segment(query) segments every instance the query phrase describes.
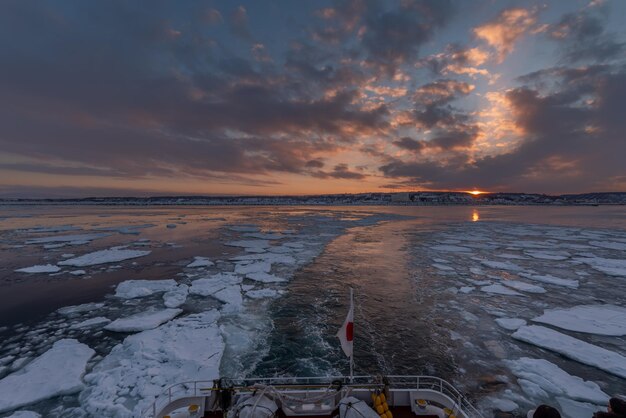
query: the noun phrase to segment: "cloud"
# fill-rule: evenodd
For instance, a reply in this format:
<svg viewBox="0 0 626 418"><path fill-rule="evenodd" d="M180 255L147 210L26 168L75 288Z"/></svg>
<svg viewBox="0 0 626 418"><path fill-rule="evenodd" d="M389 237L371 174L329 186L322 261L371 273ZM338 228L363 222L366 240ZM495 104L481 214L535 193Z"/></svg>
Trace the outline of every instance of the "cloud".
<svg viewBox="0 0 626 418"><path fill-rule="evenodd" d="M366 175L355 171L350 170L347 164L342 163L335 166L332 171L327 172L321 171L315 171L311 173L314 177L323 178L348 179L346 180L358 180L366 178Z"/></svg>
<svg viewBox="0 0 626 418"><path fill-rule="evenodd" d="M575 12L564 14L558 22L548 27L548 34L552 39L565 45L563 49L564 62L575 63L583 61L604 62L623 55L626 48L626 43L617 39L616 35L606 33L606 29L609 13L608 5L601 4L593 7L585 7Z"/></svg>
<svg viewBox="0 0 626 418"><path fill-rule="evenodd" d="M412 64L417 57L421 46L431 39L437 29L443 26L453 14L452 2L445 0L440 1L428 0L403 1L398 9L390 10L375 10L369 13L366 19L366 24L362 42L368 54L367 60L369 64L379 68L393 77L399 66L407 63Z"/></svg>
<svg viewBox="0 0 626 418"><path fill-rule="evenodd" d="M230 22L230 28L233 34L242 39L248 41L252 41L252 36L249 29L248 22L248 17L246 8L243 6L238 6L232 14L231 13L229 24Z"/></svg>
<svg viewBox="0 0 626 418"><path fill-rule="evenodd" d="M491 73L485 68L478 68L486 63L489 58L489 53L478 47L470 48L461 46L457 44L448 44L443 52L426 57L418 62L418 67L425 67L432 71L433 74L440 74L447 75L452 74L467 75L473 77L479 75L488 77Z"/></svg>
<svg viewBox="0 0 626 418"><path fill-rule="evenodd" d="M515 43L523 36L535 27L537 20L537 13L536 9L511 8L501 11L495 19L489 22L474 28L473 32L477 38L483 40L496 50L497 58L497 62L502 62L514 49Z"/></svg>
<svg viewBox="0 0 626 418"><path fill-rule="evenodd" d="M622 156L626 154L626 143L623 139L626 120L618 115L626 104L626 69L618 67L610 71L594 68L566 69L560 68L533 74L523 78L543 87L543 93L532 87L524 86L510 90L506 95L512 109L517 127L524 132L525 139L511 151L497 155L488 155L472 160L462 153L451 159L421 159L410 161L393 158L379 168L385 176L397 179L399 184L446 189L462 189L471 185L495 191L506 190L516 190L534 192L574 192L582 190L603 191L610 183L619 188L626 188L626 176ZM546 90L546 86L559 87Z"/></svg>
<svg viewBox="0 0 626 418"><path fill-rule="evenodd" d="M413 139L409 137L403 137L399 139L394 141L393 140L393 144L400 148L411 151L420 152L425 146L424 142Z"/></svg>

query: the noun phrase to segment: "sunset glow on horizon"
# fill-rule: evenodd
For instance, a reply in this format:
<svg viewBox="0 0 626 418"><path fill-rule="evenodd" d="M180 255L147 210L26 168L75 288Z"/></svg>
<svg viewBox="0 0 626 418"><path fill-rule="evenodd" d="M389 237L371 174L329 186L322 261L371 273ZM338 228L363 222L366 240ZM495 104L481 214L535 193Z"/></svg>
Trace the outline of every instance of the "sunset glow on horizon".
<svg viewBox="0 0 626 418"><path fill-rule="evenodd" d="M430 0L323 0L318 2L195 0L146 6L138 3L57 1L43 4L8 0L0 9L0 197L65 197L184 194L291 195L411 191L466 190L475 197L485 192L570 193L626 190L626 169L623 163L626 97L626 2L616 0L527 2Z"/></svg>

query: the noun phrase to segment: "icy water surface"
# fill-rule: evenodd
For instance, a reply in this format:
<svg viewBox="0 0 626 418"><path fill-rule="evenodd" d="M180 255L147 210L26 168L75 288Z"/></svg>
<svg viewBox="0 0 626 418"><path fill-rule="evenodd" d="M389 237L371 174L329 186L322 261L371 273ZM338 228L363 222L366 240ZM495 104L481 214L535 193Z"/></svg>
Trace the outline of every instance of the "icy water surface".
<svg viewBox="0 0 626 418"><path fill-rule="evenodd" d="M54 207L5 207L0 210L0 384L0 416L14 410L34 410L46 416L129 416L140 414L166 386L182 380L211 379L216 376L325 375L347 373L348 366L335 336L347 309L348 286L355 288L357 305L355 313L356 372L364 374L434 374L452 381L477 402L487 417L502 410L522 417L532 404L549 401L568 416L581 417L605 403L607 395L626 392L626 287L626 211L620 207L235 207L198 208ZM73 382L65 372L36 399L9 393L18 381L36 381L33 368L62 351L57 344L65 344L84 356Z"/></svg>

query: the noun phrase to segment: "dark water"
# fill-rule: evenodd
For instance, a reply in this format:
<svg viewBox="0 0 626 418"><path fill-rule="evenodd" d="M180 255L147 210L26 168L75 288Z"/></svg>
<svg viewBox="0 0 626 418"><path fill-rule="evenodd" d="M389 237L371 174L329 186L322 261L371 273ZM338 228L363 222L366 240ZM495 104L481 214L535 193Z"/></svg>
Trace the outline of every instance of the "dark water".
<svg viewBox="0 0 626 418"><path fill-rule="evenodd" d="M624 383L595 369L580 365L534 347L510 343L509 334L494 331L493 318L481 312L482 298L469 297L464 308L480 320L468 329L449 308L456 305L448 290L451 281L433 271L431 258L421 254L420 248L435 235L472 222L477 227L502 222L524 226L534 224L626 231L626 210L622 207L317 207L124 208L84 207L12 208L0 208L0 325L35 324L61 306L104 300L118 282L130 279L154 279L177 278L185 265L194 255L225 259L240 250L222 244L238 235L227 228L232 225L255 224L266 230L293 230L314 235L318 231L333 232L320 254L309 263L299 268L284 287L286 294L268 303L262 312L264 320L246 325L260 355L242 355L242 367L224 368L234 373L240 369L250 376L294 375L301 376L348 374L349 365L335 337L348 309L348 287L355 289L355 374L432 374L458 383L464 378L472 382L463 389L473 395L501 389L503 384L493 378L500 369L491 366L512 353L517 357L529 353L536 357L548 358L573 374L597 381L606 380L617 390L626 390ZM52 262L65 252L82 253L140 240L150 240L151 254L134 265L125 262L122 269L97 268L90 271L87 278L78 277L16 274L15 268ZM65 248L45 251L38 247L20 247L26 237L19 229L67 224L90 230L110 226L152 224L135 235L116 234L89 244L86 248ZM461 334L477 334L487 340L474 351L467 351L451 338L451 330ZM318 225L321 219L330 219L330 226L323 230ZM559 304L568 298L565 293L553 296ZM602 292L587 291L596 300L601 300ZM166 228L166 224L176 224L176 228ZM496 297L490 303L500 303Z"/></svg>

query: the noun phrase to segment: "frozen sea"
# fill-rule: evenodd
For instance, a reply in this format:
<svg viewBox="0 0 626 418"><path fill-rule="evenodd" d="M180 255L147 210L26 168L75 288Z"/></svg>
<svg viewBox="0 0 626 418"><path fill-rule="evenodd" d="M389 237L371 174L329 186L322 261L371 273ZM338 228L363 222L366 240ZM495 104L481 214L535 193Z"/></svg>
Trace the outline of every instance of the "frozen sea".
<svg viewBox="0 0 626 418"><path fill-rule="evenodd" d="M335 335L347 311L348 286L355 288L355 361L357 374L426 374L440 376L452 382L477 404L485 416L524 416L533 405L550 402L570 418L587 417L605 405L609 396L626 392L626 207L116 207L0 206L0 418L28 410L46 417L139 416L171 383L192 380L209 380L218 377L337 375L347 372L348 366Z"/></svg>

